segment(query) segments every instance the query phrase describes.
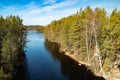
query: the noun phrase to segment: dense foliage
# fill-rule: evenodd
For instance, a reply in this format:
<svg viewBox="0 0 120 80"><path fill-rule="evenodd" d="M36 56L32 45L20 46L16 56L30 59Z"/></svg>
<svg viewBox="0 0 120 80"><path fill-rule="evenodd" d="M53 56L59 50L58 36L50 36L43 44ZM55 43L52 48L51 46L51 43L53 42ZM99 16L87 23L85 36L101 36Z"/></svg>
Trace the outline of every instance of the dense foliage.
<svg viewBox="0 0 120 80"><path fill-rule="evenodd" d="M103 69L103 70L108 71L112 68L113 68L117 65L118 68L120 64L120 11L117 11L117 9L114 9L110 16L107 16L105 9L97 8L94 10L92 10L89 6L83 10L82 9L82 8L75 14L57 21L54 21L47 26L45 28L45 36L47 40L58 42L61 46L61 50L67 51L73 55L76 55L79 60L85 61L91 64L92 68L95 72L97 72Z"/></svg>
<svg viewBox="0 0 120 80"><path fill-rule="evenodd" d="M22 22L22 20L17 16L9 16L5 18L4 19L1 15L0 20L0 79L3 78L12 78L13 75L15 75L18 69L22 63L22 62L24 58L24 53L23 48L25 44L26 34L26 30L23 25Z"/></svg>

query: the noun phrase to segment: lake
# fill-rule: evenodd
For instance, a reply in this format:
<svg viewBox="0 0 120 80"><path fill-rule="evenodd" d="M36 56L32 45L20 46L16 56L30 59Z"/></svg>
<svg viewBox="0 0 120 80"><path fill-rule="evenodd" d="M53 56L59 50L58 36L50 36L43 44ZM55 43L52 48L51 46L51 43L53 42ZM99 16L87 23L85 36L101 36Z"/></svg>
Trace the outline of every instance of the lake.
<svg viewBox="0 0 120 80"><path fill-rule="evenodd" d="M20 74L19 75L16 80L102 80L102 79L93 75L91 71L87 69L84 65L79 66L77 62L76 62L72 59L65 55L64 54L64 53L59 52L59 47L60 45L54 42L46 41L44 38L44 37L43 33L38 33L33 31L29 31L27 37L28 42L27 43L25 48L24 48L26 56L23 65L23 67Z"/></svg>

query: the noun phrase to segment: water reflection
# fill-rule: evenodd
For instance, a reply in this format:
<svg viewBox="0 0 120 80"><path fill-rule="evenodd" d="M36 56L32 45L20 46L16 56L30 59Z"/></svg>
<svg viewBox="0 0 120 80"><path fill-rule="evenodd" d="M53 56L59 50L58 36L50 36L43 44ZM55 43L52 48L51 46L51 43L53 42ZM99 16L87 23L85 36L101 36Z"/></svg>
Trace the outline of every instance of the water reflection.
<svg viewBox="0 0 120 80"><path fill-rule="evenodd" d="M54 59L58 59L60 62L60 63L62 74L68 78L68 80L105 80L101 77L99 77L92 75L94 74L83 65L79 66L77 62L76 62L72 59L65 55L63 54L65 53L60 53L59 51L59 47L60 45L54 42L46 41L44 44L47 49L54 58Z"/></svg>
<svg viewBox="0 0 120 80"><path fill-rule="evenodd" d="M87 69L84 65L80 66L77 65L79 64L67 56L64 55L64 53L60 53L59 51L59 47L60 45L53 42L45 41L42 33L38 33L34 32L30 31L32 32L28 32L28 34L27 39L31 41L26 44L27 48L25 48L26 54L25 61L24 59L23 67L21 69L19 74L18 75L14 80L103 80L102 78L96 77L92 74L90 70L87 70Z"/></svg>

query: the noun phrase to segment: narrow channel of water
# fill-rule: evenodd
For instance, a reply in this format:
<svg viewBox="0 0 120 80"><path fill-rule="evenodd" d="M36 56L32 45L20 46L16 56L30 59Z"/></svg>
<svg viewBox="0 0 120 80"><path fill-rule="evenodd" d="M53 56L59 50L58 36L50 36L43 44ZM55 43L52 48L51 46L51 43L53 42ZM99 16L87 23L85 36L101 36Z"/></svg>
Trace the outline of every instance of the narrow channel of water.
<svg viewBox="0 0 120 80"><path fill-rule="evenodd" d="M89 70L84 66L78 66L78 63L73 60L70 58L66 56L62 53L59 52L59 45L55 43L47 41L44 40L44 35L41 33L34 32L29 30L27 38L30 41L27 44L25 49L26 53L26 57L24 61L23 67L23 71L17 80L103 80L103 79L96 77L92 74L90 70Z"/></svg>

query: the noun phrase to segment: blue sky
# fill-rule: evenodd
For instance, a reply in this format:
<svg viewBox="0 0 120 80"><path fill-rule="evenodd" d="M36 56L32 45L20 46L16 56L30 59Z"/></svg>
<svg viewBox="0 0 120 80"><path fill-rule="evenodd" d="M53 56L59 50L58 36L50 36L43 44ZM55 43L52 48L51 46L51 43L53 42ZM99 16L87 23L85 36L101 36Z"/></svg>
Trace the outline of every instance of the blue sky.
<svg viewBox="0 0 120 80"><path fill-rule="evenodd" d="M51 21L60 19L60 18L68 16L77 12L77 10L78 10L82 7L83 9L88 6L90 6L93 10L96 6L97 7L105 8L109 15L111 11L115 8L118 8L116 9L120 10L120 0L0 0L0 15L3 15L5 17L9 15L19 15L23 20L23 24L26 25L46 25L50 23Z"/></svg>

